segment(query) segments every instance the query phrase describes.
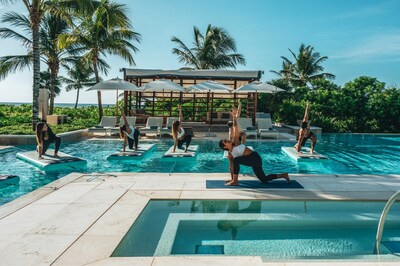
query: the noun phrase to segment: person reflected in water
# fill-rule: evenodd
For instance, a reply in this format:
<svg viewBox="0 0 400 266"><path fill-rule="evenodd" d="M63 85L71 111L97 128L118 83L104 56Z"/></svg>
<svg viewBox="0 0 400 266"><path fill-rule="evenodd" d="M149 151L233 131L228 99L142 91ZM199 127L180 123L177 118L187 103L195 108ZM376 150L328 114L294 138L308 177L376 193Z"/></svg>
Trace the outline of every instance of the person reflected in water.
<svg viewBox="0 0 400 266"><path fill-rule="evenodd" d="M260 156L257 152L250 149L243 144L239 143L238 132L238 127L237 123L238 113L236 108L232 108L233 124L233 141L228 139L224 139L219 142L219 146L221 149L229 151L230 161L230 165L231 179L225 181L227 186L238 186L238 177L240 169L240 165L244 165L252 167L254 172L257 177L262 183L266 183L274 179L283 178L290 182L290 178L288 174L289 173L273 174L266 175L262 167L262 160Z"/></svg>
<svg viewBox="0 0 400 266"><path fill-rule="evenodd" d="M252 222L254 222L258 220L256 219L252 220L248 219L245 220L241 219L227 219L225 220L219 220L217 223L217 228L222 231L225 232L230 231L232 240L236 240L237 239L238 231L239 228L244 226ZM248 207L243 209L239 209L239 201L232 200L228 202L227 214L228 213L245 213L243 214L260 213L261 211L261 201L251 201Z"/></svg>

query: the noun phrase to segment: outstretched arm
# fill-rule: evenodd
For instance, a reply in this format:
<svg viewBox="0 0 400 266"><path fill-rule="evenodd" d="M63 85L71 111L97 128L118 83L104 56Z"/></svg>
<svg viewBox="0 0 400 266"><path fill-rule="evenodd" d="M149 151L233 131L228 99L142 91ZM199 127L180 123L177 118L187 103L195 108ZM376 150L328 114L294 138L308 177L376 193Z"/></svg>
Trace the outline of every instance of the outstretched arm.
<svg viewBox="0 0 400 266"><path fill-rule="evenodd" d="M303 122L308 122L309 109L309 105L308 100L306 104L305 112L303 120Z"/></svg>
<svg viewBox="0 0 400 266"><path fill-rule="evenodd" d="M179 115L179 121L181 124L183 119L182 110L182 106L180 105L178 105Z"/></svg>
<svg viewBox="0 0 400 266"><path fill-rule="evenodd" d="M44 105L42 105L42 120L46 121L47 123L47 114L45 110L46 110Z"/></svg>
<svg viewBox="0 0 400 266"><path fill-rule="evenodd" d="M238 109L235 108L237 107L233 107L232 110L233 124L232 128L233 134L233 144L238 144L239 142L239 136L237 120L238 116Z"/></svg>
<svg viewBox="0 0 400 266"><path fill-rule="evenodd" d="M127 128L128 126L129 128L129 124L127 119L123 111L122 112L122 116L124 120L124 122Z"/></svg>

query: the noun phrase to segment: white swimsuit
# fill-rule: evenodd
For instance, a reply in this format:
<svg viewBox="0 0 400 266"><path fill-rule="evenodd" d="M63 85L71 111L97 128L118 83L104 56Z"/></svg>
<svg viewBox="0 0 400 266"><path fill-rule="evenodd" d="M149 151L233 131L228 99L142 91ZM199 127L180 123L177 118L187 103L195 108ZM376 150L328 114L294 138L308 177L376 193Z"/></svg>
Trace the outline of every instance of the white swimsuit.
<svg viewBox="0 0 400 266"><path fill-rule="evenodd" d="M185 134L185 132L183 128L182 127L180 132L177 132L177 139L181 139Z"/></svg>
<svg viewBox="0 0 400 266"><path fill-rule="evenodd" d="M241 144L239 145L235 147L234 146L231 153L234 158L238 157L243 156L246 146L243 144Z"/></svg>
<svg viewBox="0 0 400 266"><path fill-rule="evenodd" d="M126 131L124 131L127 137L131 138L129 139L134 139L134 134L136 129L131 125L128 127L131 129L131 133L128 134Z"/></svg>

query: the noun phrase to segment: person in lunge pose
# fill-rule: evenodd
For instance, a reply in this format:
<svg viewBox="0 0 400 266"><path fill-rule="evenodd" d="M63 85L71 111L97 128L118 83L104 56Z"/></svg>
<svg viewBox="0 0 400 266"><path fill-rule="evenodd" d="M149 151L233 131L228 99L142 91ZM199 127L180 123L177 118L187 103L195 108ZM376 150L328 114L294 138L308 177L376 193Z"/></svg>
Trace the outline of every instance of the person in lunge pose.
<svg viewBox="0 0 400 266"><path fill-rule="evenodd" d="M179 150L183 148L183 144L186 143L185 152L187 152L187 151L192 139L192 135L188 134L186 134L184 128L182 128L182 109L181 105L178 105L179 113L179 120L173 122L172 127L172 134L174 141L173 153L174 151L175 153L177 146Z"/></svg>
<svg viewBox="0 0 400 266"><path fill-rule="evenodd" d="M271 180L281 178L283 178L290 182L290 178L288 173L277 174L273 174L265 175L262 166L262 160L260 156L257 152L250 149L243 144L240 144L238 136L238 128L237 121L238 113L236 108L233 108L232 112L233 120L233 141L228 139L224 139L219 142L219 146L221 149L229 151L229 155L227 156L232 156L232 160L230 162L231 179L226 181L227 186L238 186L238 177L240 169L240 165L244 165L252 167L255 174L259 179L262 183L266 183Z"/></svg>
<svg viewBox="0 0 400 266"><path fill-rule="evenodd" d="M310 129L310 125L308 121L309 108L309 104L307 100L305 112L303 120L301 124L301 129L299 129L297 136L297 142L294 147L300 154L301 149L305 144L308 139L311 139L312 142L311 147L310 153L312 154L314 153L314 149L317 141L316 136Z"/></svg>
<svg viewBox="0 0 400 266"><path fill-rule="evenodd" d="M128 121L124 113L122 111L122 115L124 120L124 125L120 127L120 137L124 139L123 150L124 153L126 150L126 144L128 141L128 145L129 149L133 149L133 145L135 150L139 149L138 148L138 143L140 134L139 130L134 127L133 125L129 125Z"/></svg>

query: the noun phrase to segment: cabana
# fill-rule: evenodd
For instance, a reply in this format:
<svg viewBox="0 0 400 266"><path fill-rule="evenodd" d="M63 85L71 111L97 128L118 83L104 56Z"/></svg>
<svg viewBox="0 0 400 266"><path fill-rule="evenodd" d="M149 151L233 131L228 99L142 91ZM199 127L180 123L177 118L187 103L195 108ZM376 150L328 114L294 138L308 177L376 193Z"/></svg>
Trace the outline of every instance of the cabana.
<svg viewBox="0 0 400 266"><path fill-rule="evenodd" d="M190 110L185 110L185 114L190 114L187 118L191 121L205 121L208 113L212 117L210 110L216 110L214 103L214 99L223 99L230 100L232 104L237 103L238 99L246 99L247 103L246 116L255 118L257 108L256 93L236 93L236 90L242 86L255 81L259 81L263 72L259 70L254 71L240 70L169 70L147 69L131 69L123 68L124 80L131 82L140 87L144 86L145 84L156 80L163 79L169 80L177 83L186 89L191 86L202 82L211 80L225 85L233 89L233 93L222 94L220 93L216 94L208 92L192 92L188 91L182 92L167 92L162 93L153 91L153 92L140 91L136 92L124 92L124 111L127 115L131 110L141 112L146 101L146 114L153 116L173 116L173 100L177 103L191 103ZM163 105L161 109L156 107L157 99L166 98L165 104L170 106Z"/></svg>

